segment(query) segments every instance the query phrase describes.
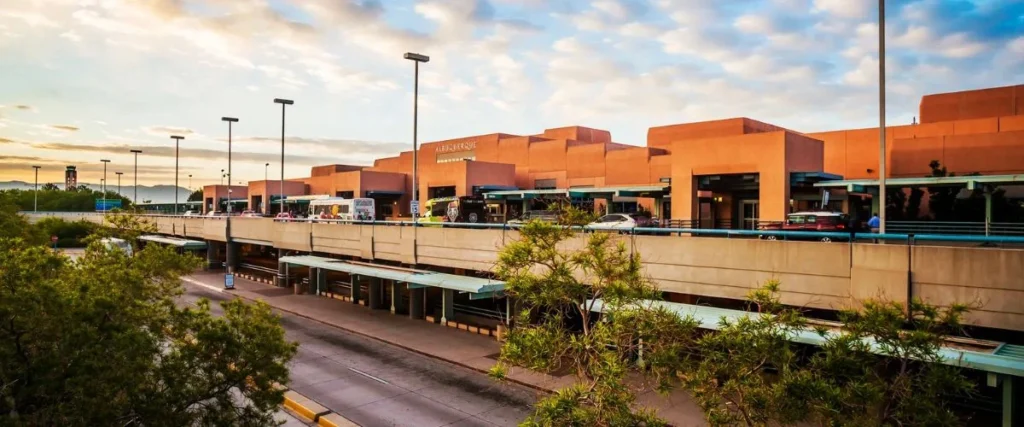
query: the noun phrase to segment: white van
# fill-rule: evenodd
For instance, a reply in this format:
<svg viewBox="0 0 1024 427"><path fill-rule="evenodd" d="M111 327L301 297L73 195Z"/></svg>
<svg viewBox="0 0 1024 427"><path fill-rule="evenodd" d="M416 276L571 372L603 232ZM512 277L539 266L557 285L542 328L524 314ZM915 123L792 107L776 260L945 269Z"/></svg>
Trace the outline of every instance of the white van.
<svg viewBox="0 0 1024 427"><path fill-rule="evenodd" d="M107 249L118 249L122 251L129 257L133 256L133 251L132 247L130 243L123 239L117 238L104 238L99 241L105 245Z"/></svg>
<svg viewBox="0 0 1024 427"><path fill-rule="evenodd" d="M369 198L360 198L348 199L337 197L314 200L310 201L310 213L309 217L311 220L324 219L334 219L354 221L369 221L375 219L375 204L373 199Z"/></svg>

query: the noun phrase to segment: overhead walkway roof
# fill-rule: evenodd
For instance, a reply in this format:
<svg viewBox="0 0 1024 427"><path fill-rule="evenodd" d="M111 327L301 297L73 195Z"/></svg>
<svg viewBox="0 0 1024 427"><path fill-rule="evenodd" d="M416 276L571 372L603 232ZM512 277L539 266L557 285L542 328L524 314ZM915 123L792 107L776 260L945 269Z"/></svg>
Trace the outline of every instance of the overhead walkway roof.
<svg viewBox="0 0 1024 427"><path fill-rule="evenodd" d="M555 196L601 198L612 197L650 197L655 198L668 196L671 188L663 183L654 185L621 186L611 187L583 187L564 189L545 189L523 190L492 191L485 194L486 199L509 200L525 200L547 196Z"/></svg>
<svg viewBox="0 0 1024 427"><path fill-rule="evenodd" d="M181 238L161 236L157 235L144 235L139 237L140 240L156 243L170 245L186 249L201 249L206 248L207 243L203 241L190 240Z"/></svg>
<svg viewBox="0 0 1024 427"><path fill-rule="evenodd" d="M391 268L384 266L373 266L361 263L354 263L332 258L305 255L303 256L287 256L279 258L279 263L309 267L342 272L350 274L391 280L408 284L410 288L423 287L437 287L471 294L470 299L482 299L500 296L504 289L505 282L496 280L426 271Z"/></svg>
<svg viewBox="0 0 1024 427"><path fill-rule="evenodd" d="M946 365L964 367L992 373L1024 377L1024 346L999 343L990 351L977 351L945 346L939 351ZM721 327L720 320L724 319L734 321L742 317L752 317L760 314L751 312L662 301L646 301L652 307L662 307L682 317L692 316L703 329L716 330ZM817 346L825 344L827 337L820 336L814 329L806 329L791 336L790 341ZM606 309L603 300L587 300L587 306L593 301L593 311L604 313ZM876 343L871 342L872 353L885 355ZM831 331L826 332L826 336L838 333Z"/></svg>
<svg viewBox="0 0 1024 427"><path fill-rule="evenodd" d="M973 190L977 184L999 185L1018 184L1024 185L1024 173L1014 175L988 175L966 176L938 177L888 178L886 182L886 187L909 187L942 186L966 187ZM876 187L880 184L877 179L861 179L857 180L832 180L813 183L814 187L846 188L850 191L858 191L857 188Z"/></svg>

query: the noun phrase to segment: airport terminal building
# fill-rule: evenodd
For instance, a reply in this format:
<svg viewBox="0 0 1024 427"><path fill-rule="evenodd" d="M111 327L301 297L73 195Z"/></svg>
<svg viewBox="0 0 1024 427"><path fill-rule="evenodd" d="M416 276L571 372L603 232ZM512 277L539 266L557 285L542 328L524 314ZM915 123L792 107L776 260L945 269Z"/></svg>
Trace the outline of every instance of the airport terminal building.
<svg viewBox="0 0 1024 427"><path fill-rule="evenodd" d="M417 194L421 207L428 199L483 194L495 207L496 220L511 218L535 207L535 202L561 196L606 212L632 212L640 209L681 226L708 228L753 228L760 221L782 221L789 212L807 209L839 210L863 218L878 210L879 129L873 128L806 133L747 118L729 119L651 127L644 147L615 142L609 131L577 126L551 129L532 135L497 133L424 143L419 147ZM927 95L920 102L919 123L886 128L886 168L890 191L941 185L991 192L1003 188L1005 197L1020 197L1013 185L1024 171L1024 85ZM248 208L267 214L278 213L280 197L289 202L313 195L374 198L379 220L410 217L413 152L376 160L372 166L331 165L314 167L309 177L286 181L282 195L279 180L249 182L249 186L205 186L203 211L223 210L226 203L236 204L233 210ZM983 175L985 180L943 178L929 165L935 160L950 175ZM927 197L923 207L915 211L914 219L928 217Z"/></svg>

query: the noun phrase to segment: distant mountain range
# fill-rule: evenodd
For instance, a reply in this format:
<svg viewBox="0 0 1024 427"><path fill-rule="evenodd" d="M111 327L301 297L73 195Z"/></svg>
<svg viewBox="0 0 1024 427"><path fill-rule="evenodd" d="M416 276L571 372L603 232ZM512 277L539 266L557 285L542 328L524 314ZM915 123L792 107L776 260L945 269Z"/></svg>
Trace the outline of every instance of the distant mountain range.
<svg viewBox="0 0 1024 427"><path fill-rule="evenodd" d="M154 203L173 203L175 196L173 185L161 185L151 186L139 185L138 190L138 197L140 202L148 200ZM30 182L16 181L0 181L0 190L18 189L25 190L33 190L34 184ZM130 185L121 185L121 194L129 198L134 197L134 187ZM179 201L184 202L188 197L191 191L183 187L179 187ZM101 190L101 185L97 183L78 183L95 190ZM108 184L107 191L117 191L117 185L109 186ZM64 187L64 182L54 182L54 184L63 189ZM39 184L40 188L47 183L41 182Z"/></svg>

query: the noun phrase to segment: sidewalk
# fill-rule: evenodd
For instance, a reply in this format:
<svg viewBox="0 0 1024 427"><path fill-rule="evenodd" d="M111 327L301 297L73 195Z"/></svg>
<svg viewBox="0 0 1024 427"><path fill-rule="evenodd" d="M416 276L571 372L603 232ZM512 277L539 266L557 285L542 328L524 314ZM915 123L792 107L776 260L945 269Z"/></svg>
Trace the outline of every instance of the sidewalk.
<svg viewBox="0 0 1024 427"><path fill-rule="evenodd" d="M255 282L235 277L235 290L227 291L247 300L262 300L275 308L353 333L384 342L427 356L485 373L495 364L501 345L493 338L471 333L424 321L411 319L403 315L392 315L388 310L372 310L360 305L312 295L294 295L290 289ZM638 397L639 403L657 410L660 416L677 427L706 425L700 410L686 393L676 392L665 397L650 391ZM520 368L512 368L507 374L508 380L534 389L549 392L572 384L576 378L571 374L559 377L539 373ZM199 273L189 277L198 284L220 290L223 286L223 273Z"/></svg>

